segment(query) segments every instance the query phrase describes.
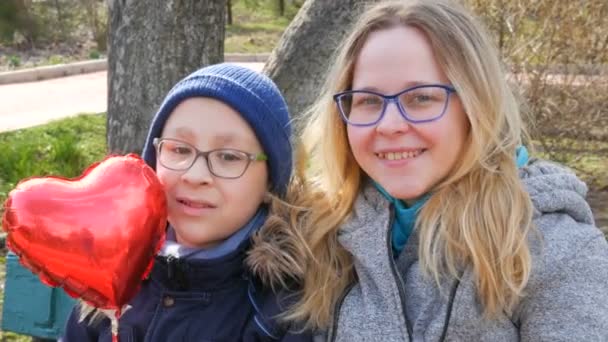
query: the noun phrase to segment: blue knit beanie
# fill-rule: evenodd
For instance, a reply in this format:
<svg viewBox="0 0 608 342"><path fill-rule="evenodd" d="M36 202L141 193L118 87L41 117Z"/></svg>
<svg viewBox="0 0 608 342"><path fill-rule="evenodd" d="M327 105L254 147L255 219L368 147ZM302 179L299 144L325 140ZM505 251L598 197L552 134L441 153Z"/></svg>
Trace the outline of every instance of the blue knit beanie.
<svg viewBox="0 0 608 342"><path fill-rule="evenodd" d="M179 103L190 97L208 97L217 99L229 105L241 115L252 128L264 151L268 158L267 162L269 167L270 180L272 191L280 195L284 193L292 172L292 164L291 127L287 105L279 90L271 79L250 69L233 64L221 63L200 69L181 80L170 90L151 123L142 155L147 164L155 169L156 164L156 153L153 143L153 139L161 135L164 126L169 116Z"/></svg>

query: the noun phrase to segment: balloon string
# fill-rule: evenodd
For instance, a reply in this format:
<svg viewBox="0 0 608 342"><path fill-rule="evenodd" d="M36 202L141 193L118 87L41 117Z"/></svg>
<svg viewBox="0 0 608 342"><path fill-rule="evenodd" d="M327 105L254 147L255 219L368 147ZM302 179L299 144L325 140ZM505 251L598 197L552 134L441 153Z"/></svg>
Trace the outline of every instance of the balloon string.
<svg viewBox="0 0 608 342"><path fill-rule="evenodd" d="M121 314L121 308L116 308L118 309L114 310L114 315L115 316L111 317L111 321L112 341L113 342L119 342L118 335L118 329L119 321Z"/></svg>

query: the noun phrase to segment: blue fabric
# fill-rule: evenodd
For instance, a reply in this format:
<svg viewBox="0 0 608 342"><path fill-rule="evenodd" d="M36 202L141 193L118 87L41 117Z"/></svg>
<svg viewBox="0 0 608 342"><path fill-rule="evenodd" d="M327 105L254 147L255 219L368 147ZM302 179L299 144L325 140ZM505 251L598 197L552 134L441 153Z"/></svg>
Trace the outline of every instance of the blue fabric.
<svg viewBox="0 0 608 342"><path fill-rule="evenodd" d="M240 341L253 342L268 341L301 342L312 341L311 331L298 333L295 328L284 325L276 316L284 310L287 298L291 298L288 293L275 293L259 284L246 268L245 259L249 244L247 239L236 251L215 259L178 259L158 256L149 278L144 281L139 292L129 304L131 308L124 312L119 321L119 341L147 342L184 341ZM79 323L79 311L76 306L67 321L64 336L59 340L64 342L111 341L110 320L104 317L101 321L89 324L86 320Z"/></svg>
<svg viewBox="0 0 608 342"><path fill-rule="evenodd" d="M381 187L378 183L374 182L375 186L386 199L392 204L395 209L395 218L391 231L391 243L395 259L401 252L414 228L418 212L420 209L429 198L429 194L424 196L409 207L402 201L391 196L386 190ZM529 159L529 155L526 147L522 145L516 148L516 164L518 168L520 168L526 165Z"/></svg>
<svg viewBox="0 0 608 342"><path fill-rule="evenodd" d="M525 146L522 145L516 148L516 163L518 169L527 165L529 159L529 155L527 150Z"/></svg>
<svg viewBox="0 0 608 342"><path fill-rule="evenodd" d="M169 116L179 103L191 97L210 97L224 102L240 113L252 128L261 144L267 156L272 190L278 194L283 194L291 176L292 167L291 125L287 105L278 88L270 78L247 68L227 63L223 63L206 67L194 72L177 83L169 92L160 106L150 126L142 154L143 158L150 167L155 168L156 162L156 154L152 139L159 137Z"/></svg>
<svg viewBox="0 0 608 342"><path fill-rule="evenodd" d="M428 195L423 196L410 207L402 201L393 197L384 189L378 183L374 182L375 186L389 202L393 205L395 216L391 230L391 245L393 250L393 254L395 258L400 254L413 230L417 218L417 214L420 209L428 199Z"/></svg>
<svg viewBox="0 0 608 342"><path fill-rule="evenodd" d="M251 234L259 229L263 225L267 218L268 212L265 207L261 207L251 220L243 227L218 245L208 249L195 248L191 248L181 245L176 242L176 235L173 227L169 226L167 231L165 243L161 248L159 255L164 256L173 256L177 258L190 259L214 259L229 254L238 248L245 240L250 238Z"/></svg>

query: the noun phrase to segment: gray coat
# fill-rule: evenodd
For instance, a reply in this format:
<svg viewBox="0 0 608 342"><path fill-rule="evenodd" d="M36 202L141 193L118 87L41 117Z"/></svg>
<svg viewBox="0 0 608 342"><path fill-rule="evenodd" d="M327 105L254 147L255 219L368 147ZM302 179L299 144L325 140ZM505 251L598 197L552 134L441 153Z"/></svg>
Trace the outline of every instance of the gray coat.
<svg viewBox="0 0 608 342"><path fill-rule="evenodd" d="M352 218L340 229L339 241L353 255L358 282L348 289L338 304L333 325L325 335L328 341L380 341L384 342L421 341L608 341L608 245L602 233L595 227L592 213L584 198L588 189L574 174L557 165L540 161L534 161L520 171L520 176L532 199L535 208L534 223L540 233L529 237L533 261L531 277L525 291L525 296L511 314L504 313L494 320L484 320L473 282L472 268L465 269L461 281L446 279L445 290L440 291L433 280L426 279L422 275L418 258L418 235L414 230L397 261L393 260L390 244L390 232L392 209L382 195L371 185L366 186L356 201Z"/></svg>

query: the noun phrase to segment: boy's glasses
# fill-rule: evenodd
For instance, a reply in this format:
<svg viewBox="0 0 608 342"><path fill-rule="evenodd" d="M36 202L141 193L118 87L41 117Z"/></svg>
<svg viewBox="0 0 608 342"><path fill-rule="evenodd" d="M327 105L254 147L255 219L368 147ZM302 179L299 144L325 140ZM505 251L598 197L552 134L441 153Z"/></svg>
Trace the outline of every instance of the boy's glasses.
<svg viewBox="0 0 608 342"><path fill-rule="evenodd" d="M217 149L203 152L191 145L179 140L163 138L164 139L155 138L152 143L156 148L158 161L162 166L168 169L178 171L185 171L191 168L200 156L204 158L211 174L220 178L233 179L241 177L245 172L252 161L263 161L267 160L267 156L263 153L253 154L234 149Z"/></svg>
<svg viewBox="0 0 608 342"><path fill-rule="evenodd" d="M434 121L442 117L445 113L448 105L449 95L457 91L452 86L439 84L432 84L428 85L420 85L408 88L394 95L386 95L371 91L359 90L354 90L338 93L333 96L343 119L346 123L355 126L369 126L376 125L384 116L389 103L395 103L402 117L409 122L414 123L420 123Z"/></svg>

